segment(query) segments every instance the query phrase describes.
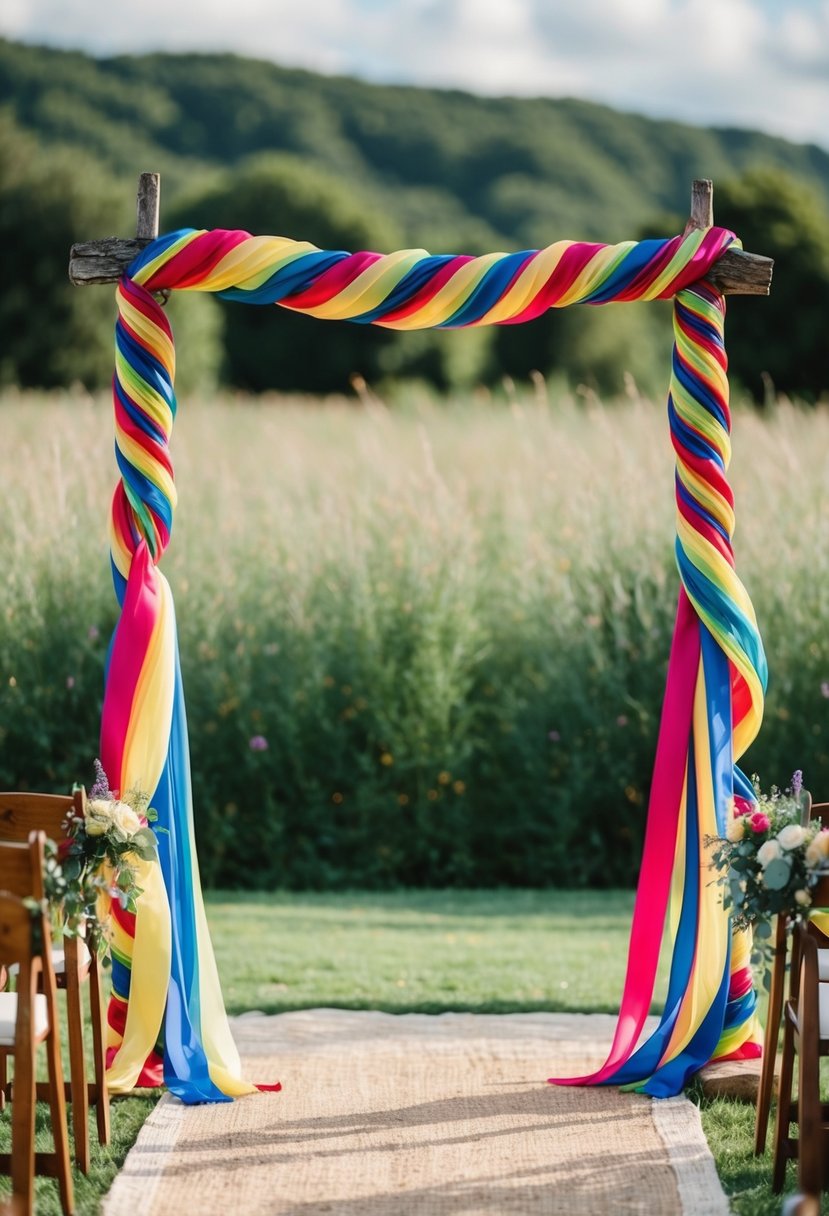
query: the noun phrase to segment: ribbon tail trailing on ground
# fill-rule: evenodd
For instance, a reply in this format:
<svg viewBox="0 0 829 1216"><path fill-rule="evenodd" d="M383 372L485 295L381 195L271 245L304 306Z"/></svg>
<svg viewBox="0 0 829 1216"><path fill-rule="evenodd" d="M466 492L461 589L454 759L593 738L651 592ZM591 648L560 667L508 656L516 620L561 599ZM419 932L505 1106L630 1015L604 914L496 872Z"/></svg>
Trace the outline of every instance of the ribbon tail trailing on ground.
<svg viewBox="0 0 829 1216"><path fill-rule="evenodd" d="M748 959L749 941L738 933L729 952L729 922L710 868L710 838L723 835L735 804L754 798L751 787L735 763L759 731L768 672L751 602L735 571L732 544L734 525L733 499L726 475L730 454L730 418L723 337L724 299L705 282L680 292L675 301L675 342L668 410L676 458L677 560L682 586L671 654L629 951L629 961L616 1036L607 1062L594 1074L559 1083L630 1083L655 1096L676 1095L690 1076L712 1058L743 1058L760 1055L760 1037ZM636 1049L652 1001L662 934L669 908L671 960L668 994L658 1028Z"/></svg>
<svg viewBox="0 0 829 1216"><path fill-rule="evenodd" d="M153 293L181 290L205 291L249 304L274 304L312 316L408 330L522 323L555 306L675 298L675 341L669 412L676 457L677 557L682 583L657 754L627 975L617 1033L608 1061L598 1073L566 1083L634 1083L655 1094L677 1093L688 1075L714 1055L756 1054L757 1031L745 940L731 944L729 921L707 871L708 838L722 832L735 796L752 796L735 763L759 729L767 671L751 603L733 568L733 499L726 477L731 445L723 329L724 301L704 277L735 237L724 229L706 228L668 239L607 245L560 241L544 249L470 257L404 250L389 254L321 250L307 242L231 231L180 230L150 242L118 285L114 398L117 459L121 476L113 501L111 520L112 569L121 612L110 651L102 724L102 760L114 786L147 790L158 813L160 867L147 866L135 915L113 910L113 994L109 1012L110 1082L115 1091L164 1081L185 1102L222 1101L254 1089L239 1079L239 1062L227 1023L202 902L194 842L186 721L172 595L158 564L170 539L176 495L168 447L176 407L172 332ZM673 952L668 998L659 1029L636 1049L652 999L661 938L669 906Z"/></svg>

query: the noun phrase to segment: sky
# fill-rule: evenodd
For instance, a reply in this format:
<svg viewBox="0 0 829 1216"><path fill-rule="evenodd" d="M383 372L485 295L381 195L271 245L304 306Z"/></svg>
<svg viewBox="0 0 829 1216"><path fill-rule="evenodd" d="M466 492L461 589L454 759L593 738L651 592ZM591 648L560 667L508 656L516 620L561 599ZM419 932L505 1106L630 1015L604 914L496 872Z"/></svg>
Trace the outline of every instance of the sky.
<svg viewBox="0 0 829 1216"><path fill-rule="evenodd" d="M369 81L462 88L476 93L585 98L628 111L704 125L748 127L829 148L829 0L294 0L0 0L0 34L16 40L84 50L97 55L151 51L231 51L326 73L352 75Z"/></svg>

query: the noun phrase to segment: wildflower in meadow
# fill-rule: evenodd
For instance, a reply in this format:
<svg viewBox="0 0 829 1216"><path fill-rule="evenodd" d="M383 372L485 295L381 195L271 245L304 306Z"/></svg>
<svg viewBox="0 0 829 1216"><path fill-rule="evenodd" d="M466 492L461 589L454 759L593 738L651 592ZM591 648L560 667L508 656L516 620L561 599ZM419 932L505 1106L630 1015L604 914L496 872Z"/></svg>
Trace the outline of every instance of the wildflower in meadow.
<svg viewBox="0 0 829 1216"><path fill-rule="evenodd" d="M251 737L248 745L251 751L259 752L268 750L269 744L267 738L260 734Z"/></svg>

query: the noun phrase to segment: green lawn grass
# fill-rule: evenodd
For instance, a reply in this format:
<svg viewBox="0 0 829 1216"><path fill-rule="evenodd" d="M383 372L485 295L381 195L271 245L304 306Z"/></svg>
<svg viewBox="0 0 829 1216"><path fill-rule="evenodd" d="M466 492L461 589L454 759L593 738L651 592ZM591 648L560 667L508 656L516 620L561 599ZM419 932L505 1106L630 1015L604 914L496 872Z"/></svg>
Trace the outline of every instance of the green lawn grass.
<svg viewBox="0 0 829 1216"><path fill-rule="evenodd" d="M490 1012L566 1011L613 1012L618 1006L623 980L633 895L629 892L495 891L449 891L318 894L272 894L213 893L207 897L207 911L229 1014L256 1009L269 1013L319 1006L381 1009L391 1013L463 1010ZM702 1110L703 1125L735 1213L745 1216L778 1216L782 1200L770 1194L770 1159L752 1157L753 1108L727 1101L708 1102L692 1091ZM88 1178L75 1174L78 1216L94 1214L155 1099L141 1096L113 1103L113 1145L100 1150L92 1130L93 1168ZM58 1216L60 1210L55 1183L39 1180L36 1210L44 1216ZM48 1118L39 1112L39 1148L49 1148ZM0 1125L0 1148L8 1149L8 1112ZM656 997L664 991L665 973L661 975ZM789 1189L794 1187L794 1173L790 1166Z"/></svg>
<svg viewBox="0 0 829 1216"><path fill-rule="evenodd" d="M323 1004L356 1009L374 1008L393 1013L458 1011L495 1012L588 1010L614 1013L622 986L633 897L629 892L447 891L342 894L210 895L208 911L229 1013L253 1009L271 1013Z"/></svg>

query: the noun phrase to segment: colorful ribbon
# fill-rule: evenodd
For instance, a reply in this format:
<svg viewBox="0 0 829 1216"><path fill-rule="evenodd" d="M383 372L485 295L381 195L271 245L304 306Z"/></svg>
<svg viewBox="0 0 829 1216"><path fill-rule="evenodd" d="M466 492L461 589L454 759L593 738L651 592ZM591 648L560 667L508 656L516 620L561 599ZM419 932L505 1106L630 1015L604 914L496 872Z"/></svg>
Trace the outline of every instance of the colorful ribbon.
<svg viewBox="0 0 829 1216"><path fill-rule="evenodd" d="M738 939L731 968L728 920L710 868L711 838L723 835L734 798L752 799L752 788L735 763L759 731L767 674L765 658L750 600L735 571L732 543L734 525L733 498L726 475L730 457L730 417L723 336L724 300L708 283L701 282L677 294L674 313L675 342L668 408L672 440L676 455L677 561L682 584L651 790L645 844L633 920L628 967L617 1030L608 1059L599 1071L568 1083L630 1083L657 1097L679 1093L689 1076L713 1057L759 1055L759 1033L752 994L746 992L746 940ZM653 995L660 947L660 935L669 902L672 949L668 994L657 1029L637 1048Z"/></svg>
<svg viewBox="0 0 829 1216"><path fill-rule="evenodd" d="M554 307L676 297L674 361L668 412L677 459L677 557L682 581L633 927L628 972L616 1038L605 1068L580 1082L635 1081L654 1093L672 1093L719 1048L737 1052L754 1033L742 963L730 983L728 919L707 870L706 836L721 832L734 791L746 793L735 762L760 727L766 666L750 602L733 568L733 502L727 480L730 424L722 331L724 301L703 278L735 237L715 227L673 238L610 246L562 241L541 250L470 257L405 250L389 254L323 251L306 242L230 231L181 230L153 241L135 261L118 287L114 395L119 482L112 508L112 566L121 612L110 655L102 728L102 757L113 786L151 790L162 833L160 875L148 875L136 916L117 916L110 1023L112 1084L119 1089L158 1081L161 1070L169 1087L187 1101L219 1100L250 1088L237 1081L238 1061L227 1028L202 906L194 848L186 730L172 596L157 565L168 543L176 501L168 444L175 410L173 335L152 293L170 289L208 291L250 304L274 303L312 316L403 329L521 323ZM635 1051L650 1004L670 894L673 950L668 1000L659 1031Z"/></svg>

